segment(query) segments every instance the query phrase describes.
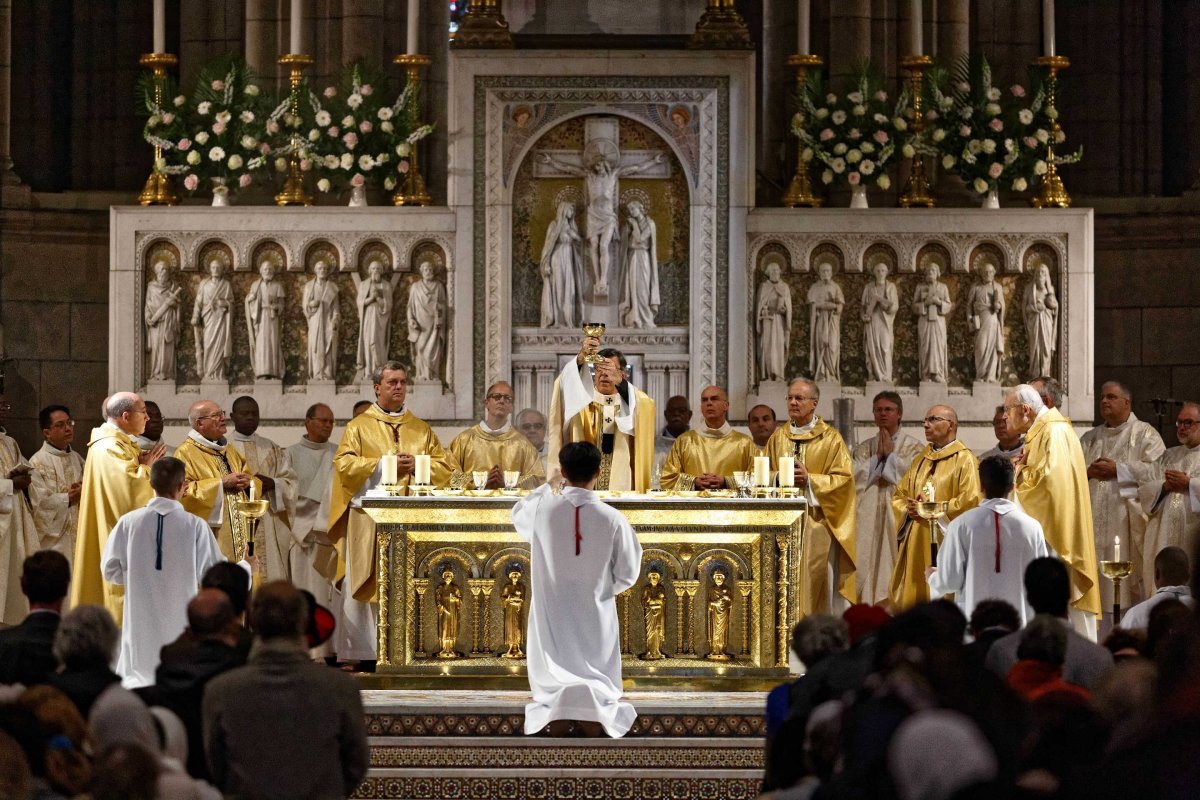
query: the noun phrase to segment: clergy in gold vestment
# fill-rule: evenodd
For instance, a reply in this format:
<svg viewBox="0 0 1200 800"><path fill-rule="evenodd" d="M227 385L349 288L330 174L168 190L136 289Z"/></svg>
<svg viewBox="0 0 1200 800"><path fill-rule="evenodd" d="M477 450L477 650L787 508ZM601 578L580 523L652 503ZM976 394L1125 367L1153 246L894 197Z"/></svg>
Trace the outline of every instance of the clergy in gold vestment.
<svg viewBox="0 0 1200 800"><path fill-rule="evenodd" d="M600 447L602 454L601 475L595 489L645 492L649 490L654 457L654 437L655 403L626 379L626 362L622 353L614 349L599 350L599 338L585 337L583 347L575 360L567 363L554 383L549 416L548 457L548 472L552 480L560 473L557 461L559 451L567 442L586 441ZM589 376L590 371L583 361L584 357L595 352L603 359L595 365L594 379Z"/></svg>
<svg viewBox="0 0 1200 800"><path fill-rule="evenodd" d="M1056 409L1047 408L1036 389L1023 383L1008 394L1005 404L1010 429L1025 435L1024 451L1016 473L1015 498L1022 509L1041 524L1048 544L1068 568L1071 580L1070 619L1077 632L1096 640L1096 616L1101 612L1091 506L1082 449L1070 422Z"/></svg>
<svg viewBox="0 0 1200 800"><path fill-rule="evenodd" d="M685 432L675 439L662 467L661 485L664 490L700 490L734 488L733 472L750 470L758 450L749 436L732 430L726 418L729 404L725 390L716 386L708 386L702 391L700 407L704 423L703 427Z"/></svg>
<svg viewBox="0 0 1200 800"><path fill-rule="evenodd" d="M957 413L948 406L936 405L930 408L923 422L927 443L923 451L915 458L894 492L892 503L899 548L889 587L889 602L896 612L930 600L926 569L934 565L931 551L931 523L921 519L915 510L918 500L948 501L948 511L932 523L939 527L935 538L940 542L950 521L979 504L981 497L977 459L957 438ZM933 491L932 498L927 491L931 483Z"/></svg>
<svg viewBox="0 0 1200 800"><path fill-rule="evenodd" d="M120 624L123 608L123 587L103 581L100 567L101 557L110 531L125 513L142 507L155 495L149 483L149 465L165 455L166 446L160 443L143 453L133 439L144 431L147 417L145 404L137 394L120 392L112 395L105 404L106 423L93 430L84 467L79 509L79 522L70 598L71 607L86 604L103 604Z"/></svg>
<svg viewBox="0 0 1200 800"><path fill-rule="evenodd" d="M817 384L806 379L795 379L789 384L787 402L789 422L777 428L767 443L766 453L771 459L772 467L777 469L779 457L794 457L795 485L807 494L810 510L800 567L800 614L838 612L835 591L848 603L855 603L855 530L856 502L850 455L841 437L834 428L814 414L820 396Z"/></svg>
<svg viewBox="0 0 1200 800"><path fill-rule="evenodd" d="M278 580L294 582L291 570L291 550L295 542L291 528L295 516L298 477L285 451L271 440L257 433L260 420L260 410L256 400L248 395L234 399L232 406L232 419L235 429L230 439L231 445L243 456L246 471L260 481L264 498L269 502L268 513L258 521L255 541L262 546L256 550L264 582Z"/></svg>
<svg viewBox="0 0 1200 800"><path fill-rule="evenodd" d="M4 433L0 426L0 625L16 625L23 621L29 610L27 599L22 592L21 577L25 558L39 549L38 535L24 492L29 489L33 468L23 457L16 441ZM0 425L4 422L10 408L6 398L0 393Z"/></svg>
<svg viewBox="0 0 1200 800"><path fill-rule="evenodd" d="M225 558L236 563L246 557L247 542L244 524L234 505L239 496L245 496L253 483L255 496L262 497L262 484L247 472L244 458L225 438L228 417L213 401L201 400L189 407L189 421L193 427L173 456L184 463L188 481L185 493L180 500L185 509L208 523Z"/></svg>
<svg viewBox="0 0 1200 800"><path fill-rule="evenodd" d="M1155 587L1154 566L1156 557L1165 547L1178 546L1188 555L1195 554L1200 537L1200 404L1188 402L1183 404L1175 424L1179 446L1168 449L1149 475L1139 483L1138 494L1141 507L1148 517L1142 555L1144 586Z"/></svg>
<svg viewBox="0 0 1200 800"><path fill-rule="evenodd" d="M520 472L519 485L525 488L535 488L545 481L545 471L537 452L529 440L513 427L510 421L514 402L513 388L506 382L497 382L489 387L484 399L485 418L478 424L464 431L454 438L447 449L469 480L474 472L488 472L486 487L492 489L504 487L504 471Z"/></svg>

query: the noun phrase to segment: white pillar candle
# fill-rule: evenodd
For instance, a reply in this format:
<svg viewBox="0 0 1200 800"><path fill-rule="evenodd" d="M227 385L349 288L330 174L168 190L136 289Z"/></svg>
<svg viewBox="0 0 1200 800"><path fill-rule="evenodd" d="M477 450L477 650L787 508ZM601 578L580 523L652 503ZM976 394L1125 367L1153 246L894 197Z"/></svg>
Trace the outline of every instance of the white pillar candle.
<svg viewBox="0 0 1200 800"><path fill-rule="evenodd" d="M778 483L781 488L791 487L795 487L795 461L794 457L788 456L781 456L778 460Z"/></svg>
<svg viewBox="0 0 1200 800"><path fill-rule="evenodd" d="M754 458L753 471L753 482L755 486L764 486L768 485L770 476L770 458L765 456L757 456Z"/></svg>
<svg viewBox="0 0 1200 800"><path fill-rule="evenodd" d="M165 0L154 0L153 5L153 53L162 53L166 52L165 38Z"/></svg>
<svg viewBox="0 0 1200 800"><path fill-rule="evenodd" d="M381 457L380 463L381 469L381 483L386 486L392 486L398 484L398 456L393 453L387 453Z"/></svg>
<svg viewBox="0 0 1200 800"><path fill-rule="evenodd" d="M257 482L252 480L249 486L249 500L254 501L258 499L257 494L258 486Z"/></svg>
<svg viewBox="0 0 1200 800"><path fill-rule="evenodd" d="M925 501L930 502L936 502L934 486L932 481L927 481L924 488Z"/></svg>
<svg viewBox="0 0 1200 800"><path fill-rule="evenodd" d="M1114 541L1114 545L1113 560L1117 562L1121 561L1120 556L1120 540L1118 535Z"/></svg>
<svg viewBox="0 0 1200 800"><path fill-rule="evenodd" d="M811 17L810 0L798 0L798 6L797 29L798 33L797 40L797 52L800 54L807 54L811 53Z"/></svg>
<svg viewBox="0 0 1200 800"><path fill-rule="evenodd" d="M411 55L418 54L419 0L407 0L406 52Z"/></svg>
<svg viewBox="0 0 1200 800"><path fill-rule="evenodd" d="M923 52L923 37L922 0L909 0L910 12L909 55L921 55Z"/></svg>
<svg viewBox="0 0 1200 800"><path fill-rule="evenodd" d="M431 456L424 454L419 454L415 456L415 482L419 485L431 485Z"/></svg>
<svg viewBox="0 0 1200 800"><path fill-rule="evenodd" d="M1056 53L1055 34L1055 5L1054 0L1043 0L1042 6L1043 50L1045 56L1054 56Z"/></svg>
<svg viewBox="0 0 1200 800"><path fill-rule="evenodd" d="M298 54L302 52L301 37L301 27L302 19L301 0L291 0L290 9L290 39L289 44L290 48L289 52L293 54Z"/></svg>

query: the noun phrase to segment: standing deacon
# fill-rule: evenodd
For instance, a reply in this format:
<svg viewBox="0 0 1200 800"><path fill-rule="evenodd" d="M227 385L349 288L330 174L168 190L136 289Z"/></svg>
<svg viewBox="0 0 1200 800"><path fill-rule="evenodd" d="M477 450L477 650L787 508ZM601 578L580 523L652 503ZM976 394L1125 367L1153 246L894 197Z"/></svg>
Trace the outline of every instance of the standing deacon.
<svg viewBox="0 0 1200 800"><path fill-rule="evenodd" d="M359 661L361 667L369 670L376 657L378 609L376 603L376 535L373 521L361 508L361 499L368 490L378 486L382 477L381 456L398 452L398 484L406 489L413 483L417 454L425 454L431 457L430 479L433 485L445 486L455 465L430 427L405 408L409 371L398 361L386 361L374 376L375 403L348 423L335 455L329 514L329 537L339 548L338 578L343 598L343 612L336 637L336 649L340 658Z"/></svg>
<svg viewBox="0 0 1200 800"><path fill-rule="evenodd" d="M41 449L31 456L30 463L34 468L29 489L29 497L34 521L40 541L40 549L50 549L61 553L71 562L74 557L78 519L78 507L82 485L84 460L72 447L75 425L67 406L51 405L42 409L38 417L44 441Z"/></svg>
<svg viewBox="0 0 1200 800"><path fill-rule="evenodd" d="M661 485L664 490L704 490L730 488L734 487L733 472L750 470L758 450L749 436L733 430L726 419L729 406L727 392L716 385L704 388L701 394L700 410L704 421L704 428L686 430L675 439L662 468Z"/></svg>
<svg viewBox="0 0 1200 800"><path fill-rule="evenodd" d="M949 525L937 557L937 565L926 570L931 598L952 594L956 603L969 618L980 601L994 599L1006 601L1018 611L1022 627L1034 617L1023 588L1023 575L1030 561L1050 555L1041 527L1034 519L1023 512L1009 499L1014 483L1014 468L1010 459L992 455L979 463L979 479L985 498L977 507L963 513Z"/></svg>
<svg viewBox="0 0 1200 800"><path fill-rule="evenodd" d="M175 458L184 463L188 480L186 490L181 499L184 508L208 523L226 560L237 560L244 557L247 543L245 527L234 503L255 485L255 494L262 498L262 484L247 471L244 458L226 439L228 416L211 400L199 400L189 408L189 421L192 427L187 437L176 450Z"/></svg>
<svg viewBox="0 0 1200 800"><path fill-rule="evenodd" d="M932 544L940 542L950 522L964 512L976 507L980 501L978 462L971 452L957 437L957 413L947 405L933 405L922 420L927 445L914 460L894 491L892 503L899 544L898 553L889 586L889 601L896 612L930 600L925 568L933 565ZM918 516L917 503L921 501L948 501L947 511L936 520L928 521Z"/></svg>
<svg viewBox="0 0 1200 800"><path fill-rule="evenodd" d="M579 354L565 365L554 384L549 415L548 472L552 481L558 473L557 457L562 446L568 442L587 441L599 447L603 456L597 489L645 492L649 489L655 449L655 403L646 394L632 385L626 378L626 359L620 351L610 348L599 350L600 339L586 336ZM594 379L583 358L597 354L601 360L594 367Z"/></svg>
<svg viewBox="0 0 1200 800"><path fill-rule="evenodd" d="M235 429L231 443L243 456L247 471L262 484L263 498L269 501L269 511L258 523L258 540L264 549L255 551L262 566L264 581L291 580L290 555L294 540L291 528L295 513L297 476L284 450L270 439L257 434L260 423L260 409L256 400L249 396L241 396L234 400L232 407L232 419Z"/></svg>
<svg viewBox="0 0 1200 800"><path fill-rule="evenodd" d="M874 396L872 408L877 434L856 446L852 453L856 491L857 547L857 586L860 603L876 604L888 599L888 588L897 554L896 527L892 501L896 487L923 446L917 439L900 430L903 408L902 399L895 391L885 390Z"/></svg>
<svg viewBox="0 0 1200 800"><path fill-rule="evenodd" d="M551 735L566 735L577 725L585 734L599 735L601 729L613 738L625 735L635 720L637 711L627 702L622 702L620 638L615 596L637 583L643 550L630 524L621 513L601 502L592 490L600 474L602 455L590 442L567 443L556 456L567 484L557 497L546 484L515 504L511 517L517 533L531 545L531 598L528 616L527 661L532 700L526 707L525 734L536 734L548 726Z"/></svg>
<svg viewBox="0 0 1200 800"><path fill-rule="evenodd" d="M139 396L130 392L117 392L109 397L104 408L106 421L92 431L83 473L73 579L71 585L70 605L103 604L119 625L122 618L123 587L103 580L100 564L107 537L121 516L146 504L154 496L149 481L149 466L165 455L166 446L160 442L147 451L141 451L134 439L144 432L148 416L145 404Z"/></svg>
<svg viewBox="0 0 1200 800"><path fill-rule="evenodd" d="M776 429L766 447L766 455L771 458L773 468L777 469L780 457L794 457L794 483L806 495L811 507L811 525L803 542L800 568L800 614L836 612L838 594L849 603L855 602L855 534L856 502L851 458L844 442L836 430L815 414L820 390L815 382L798 377L789 383L787 401L789 422Z"/></svg>
<svg viewBox="0 0 1200 800"><path fill-rule="evenodd" d="M2 425L11 409L0 382L0 477L0 520L0 627L20 624L29 612L28 600L22 592L20 579L25 558L39 549L38 534L24 493L30 486L33 468L22 455L16 441L3 432Z"/></svg>
<svg viewBox="0 0 1200 800"><path fill-rule="evenodd" d="M1011 460L1020 457L1024 443L1024 435L1008 428L1007 415L1003 404L996 407L993 419L993 431L997 441L996 446L986 451L979 457L981 462L986 458L993 456L1002 456Z"/></svg>
<svg viewBox="0 0 1200 800"><path fill-rule="evenodd" d="M1150 478L1155 473L1155 466L1166 450L1162 437L1151 425L1138 419L1131 409L1132 395L1128 388L1116 381L1108 381L1101 386L1100 412L1105 422L1082 435L1081 440L1091 498L1096 553L1102 558L1108 558L1113 549L1116 536L1121 538L1134 562L1134 573L1123 585L1122 605L1128 607L1154 589L1152 584L1142 585L1142 571L1146 562L1153 562L1153 553L1143 553L1146 520L1137 500L1138 484ZM1113 600L1113 583L1104 580L1100 585L1101 608L1111 608Z"/></svg>
<svg viewBox="0 0 1200 800"><path fill-rule="evenodd" d="M164 418L160 408L155 402L146 399L145 403L147 416L147 421L143 432L134 439L143 452L149 451L161 442L165 448L165 455L173 455L174 448L162 441L162 435L164 428Z"/></svg>
<svg viewBox="0 0 1200 800"><path fill-rule="evenodd" d="M1186 402L1182 406L1175 424L1179 445L1168 449L1150 474L1139 481L1138 494L1140 505L1148 519L1141 555L1144 585L1149 593L1156 585L1154 577L1156 558L1163 549L1173 546L1180 548L1190 556L1196 553L1200 538L1200 403Z"/></svg>
<svg viewBox="0 0 1200 800"><path fill-rule="evenodd" d="M1010 391L1005 402L1008 424L1015 431L1025 435L1024 456L1018 461L1015 482L1016 502L1041 524L1049 546L1068 568L1070 580L1069 619L1077 631L1094 641L1097 635L1096 618L1101 609L1091 507L1086 479L1086 467L1080 443L1069 421L1056 409L1046 408L1036 389L1023 383Z"/></svg>
<svg viewBox="0 0 1200 800"><path fill-rule="evenodd" d="M484 419L478 424L462 432L451 441L448 450L464 473L469 477L474 472L488 472L486 488L495 489L504 486L504 471L520 471L520 486L532 489L545 481L545 472L537 452L527 438L514 428L510 421L514 400L513 388L508 382L497 382L488 387L484 400Z"/></svg>

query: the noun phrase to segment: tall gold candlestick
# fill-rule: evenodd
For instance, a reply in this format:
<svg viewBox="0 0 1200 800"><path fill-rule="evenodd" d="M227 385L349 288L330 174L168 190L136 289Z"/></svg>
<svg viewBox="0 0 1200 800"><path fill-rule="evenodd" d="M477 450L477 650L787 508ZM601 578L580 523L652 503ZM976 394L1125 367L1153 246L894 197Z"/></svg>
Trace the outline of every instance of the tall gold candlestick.
<svg viewBox="0 0 1200 800"><path fill-rule="evenodd" d="M139 196L139 203L144 206L153 205L176 205L177 199L171 188L169 176L161 170L162 150L159 145L154 145L154 160L151 172L143 189ZM155 103L157 107L162 107L165 82L167 69L178 64L178 60L175 55L167 53L148 53L140 57L139 64L143 67L152 69L154 77L154 87Z"/></svg>
<svg viewBox="0 0 1200 800"><path fill-rule="evenodd" d="M784 205L790 208L798 206L813 207L821 207L823 199L813 194L807 162L802 159L804 146L801 142L797 155L796 172L783 199ZM823 62L819 56L811 54L797 54L789 57L787 61L788 65L796 68L797 76L797 89L802 99L807 90L807 74L810 68L816 69L822 66ZM802 100L799 113L801 125L805 122Z"/></svg>
<svg viewBox="0 0 1200 800"><path fill-rule="evenodd" d="M1035 66L1041 66L1047 69L1046 107L1055 109L1056 115L1051 121L1050 134L1047 147L1047 171L1042 180L1039 191L1030 199L1031 206L1038 208L1050 207L1067 208L1071 203L1071 197L1067 192L1057 170L1054 151L1058 136L1062 130L1058 120L1056 100L1058 72L1070 66L1069 59L1063 56L1052 55L1039 57L1033 61Z"/></svg>
<svg viewBox="0 0 1200 800"><path fill-rule="evenodd" d="M936 202L925 174L924 155L917 150L910 161L910 174L898 202L901 207L923 206L934 207ZM911 71L911 77L913 118L912 131L915 140L919 140L924 128L923 103L923 71L934 63L929 55L910 55L901 60L901 65Z"/></svg>
<svg viewBox="0 0 1200 800"><path fill-rule="evenodd" d="M424 179L420 172L418 158L419 142L412 142L409 158L409 168L406 178L399 183L396 192L393 196L393 205L398 206L431 206L431 199L427 191ZM431 58L424 55L412 54L394 56L393 63L404 66L407 74L407 79L411 89L408 100L412 104L419 104L420 69L431 64Z"/></svg>
<svg viewBox="0 0 1200 800"><path fill-rule="evenodd" d="M452 46L458 49L474 48L485 49L513 49L514 43L509 26L502 12L500 0L471 0L452 40Z"/></svg>
<svg viewBox="0 0 1200 800"><path fill-rule="evenodd" d="M300 205L312 206L312 197L305 192L303 176L300 165L301 160L299 150L302 140L298 126L293 125L290 137L291 152L289 156L288 173L283 190L273 198L278 206ZM278 63L290 68L290 113L293 119L299 116L300 90L303 70L314 62L309 55L291 53L283 55L278 59Z"/></svg>
<svg viewBox="0 0 1200 800"><path fill-rule="evenodd" d="M755 46L746 23L736 8L734 0L708 0L706 9L687 44L688 49L741 49L752 50Z"/></svg>

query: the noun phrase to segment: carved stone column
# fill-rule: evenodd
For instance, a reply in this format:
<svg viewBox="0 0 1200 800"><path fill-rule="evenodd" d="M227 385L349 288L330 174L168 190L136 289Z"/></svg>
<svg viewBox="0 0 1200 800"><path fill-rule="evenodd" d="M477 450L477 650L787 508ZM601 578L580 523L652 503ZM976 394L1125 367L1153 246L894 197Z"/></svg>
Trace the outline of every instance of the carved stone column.
<svg viewBox="0 0 1200 800"><path fill-rule="evenodd" d="M665 365L668 370L668 397L678 395L688 397L689 403L693 400L689 395L689 364L685 362L673 362Z"/></svg>
<svg viewBox="0 0 1200 800"><path fill-rule="evenodd" d="M278 35L278 4L273 0L245 0L245 58L251 69L256 73L263 76L276 75L278 70L277 58L284 53L279 46Z"/></svg>
<svg viewBox="0 0 1200 800"><path fill-rule="evenodd" d="M514 415L525 408L534 407L535 397L533 383L533 369L531 365L513 365L512 383L514 394L514 400L513 411Z"/></svg>
<svg viewBox="0 0 1200 800"><path fill-rule="evenodd" d="M675 651L677 656L682 657L686 652L685 632L689 628L686 610L685 590L679 581L675 581L673 586L677 599L676 607L677 617L677 639Z"/></svg>
<svg viewBox="0 0 1200 800"><path fill-rule="evenodd" d="M16 177L13 173L10 142L11 116L11 40L12 4L11 0L0 0L0 182L16 182Z"/></svg>
<svg viewBox="0 0 1200 800"><path fill-rule="evenodd" d="M754 587L754 582L746 580L739 582L737 587L741 595L742 601L742 622L741 655L746 656L750 655L751 607L751 594Z"/></svg>
<svg viewBox="0 0 1200 800"><path fill-rule="evenodd" d="M415 640L414 651L414 657L423 658L428 655L424 647L423 611L424 598L428 589L429 581L426 577L413 580L414 592L414 615L413 624Z"/></svg>
<svg viewBox="0 0 1200 800"><path fill-rule="evenodd" d="M677 592L681 589L686 595L686 609L685 616L687 632L686 653L693 658L697 655L696 643L697 633L694 629L695 615L694 603L699 586L699 580L689 580L685 581L676 581Z"/></svg>
<svg viewBox="0 0 1200 800"><path fill-rule="evenodd" d="M850 75L858 64L870 57L872 40L871 32L872 10L872 0L838 0L831 3L829 20L830 32L829 59L829 76L836 79Z"/></svg>
<svg viewBox="0 0 1200 800"><path fill-rule="evenodd" d="M384 24L384 0L342 0L342 18L341 22L342 42L341 50L343 63L347 63L364 56L374 63L381 62L383 54L383 39L380 33Z"/></svg>
<svg viewBox="0 0 1200 800"><path fill-rule="evenodd" d="M970 48L970 0L936 0L936 10L934 38L936 42L936 51L930 55L937 55L940 60L951 61L967 53Z"/></svg>
<svg viewBox="0 0 1200 800"><path fill-rule="evenodd" d="M656 402L656 419L655 423L656 429L663 425L663 413L666 400L669 396L666 365L648 361L644 362L645 382L644 391Z"/></svg>
<svg viewBox="0 0 1200 800"><path fill-rule="evenodd" d="M538 409L544 414L548 414L553 390L553 385L558 373L557 365L553 362L539 362L532 365L534 371L535 389L530 406Z"/></svg>
<svg viewBox="0 0 1200 800"><path fill-rule="evenodd" d="M494 581L490 579L468 579L468 587L473 599L472 607L472 654L478 656L490 653L488 631L490 619L489 599Z"/></svg>

